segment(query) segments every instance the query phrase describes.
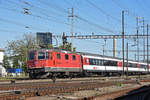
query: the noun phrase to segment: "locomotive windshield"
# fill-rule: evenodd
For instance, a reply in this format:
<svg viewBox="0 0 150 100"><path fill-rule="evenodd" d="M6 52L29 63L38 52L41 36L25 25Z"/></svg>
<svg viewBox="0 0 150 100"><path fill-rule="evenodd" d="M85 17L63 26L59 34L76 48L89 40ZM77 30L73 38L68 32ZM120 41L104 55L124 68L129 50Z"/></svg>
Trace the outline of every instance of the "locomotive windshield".
<svg viewBox="0 0 150 100"><path fill-rule="evenodd" d="M29 60L34 60L35 58L35 52L30 52L29 55Z"/></svg>
<svg viewBox="0 0 150 100"><path fill-rule="evenodd" d="M41 59L45 59L45 52L38 52L38 59L40 60Z"/></svg>
<svg viewBox="0 0 150 100"><path fill-rule="evenodd" d="M40 51L42 52L38 52L38 58L39 60L44 59L49 59L49 52L44 52Z"/></svg>

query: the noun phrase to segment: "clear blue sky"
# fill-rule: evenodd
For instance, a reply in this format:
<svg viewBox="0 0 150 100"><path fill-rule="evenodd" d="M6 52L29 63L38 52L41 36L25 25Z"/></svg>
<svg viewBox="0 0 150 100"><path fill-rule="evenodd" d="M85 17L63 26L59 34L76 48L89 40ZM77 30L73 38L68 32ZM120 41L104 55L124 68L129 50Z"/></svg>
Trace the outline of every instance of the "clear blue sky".
<svg viewBox="0 0 150 100"><path fill-rule="evenodd" d="M92 32L97 35L104 34L121 34L121 14L122 10L128 10L128 13L125 13L125 34L136 34L136 16L140 16L145 18L147 24L150 17L150 12L149 14L150 6L150 0L0 0L0 32L1 36L0 41L0 47L4 49L7 45L7 41L21 39L23 34L28 33L35 35L36 32L51 32L55 35L62 35L62 32L66 32L67 35L71 35L71 18L67 17L71 14L71 8L74 7L74 15L77 16L74 20L74 31L77 35L81 35L92 34ZM81 40L75 39L74 46L76 46L78 51L84 52L88 52L102 54L102 45L104 44L104 40ZM105 50L112 50L112 40L106 40ZM117 42L117 49L121 51L121 42L119 39ZM28 8L29 15L24 14L24 8ZM133 59L135 53L131 53L128 55ZM134 40L129 40L130 44L134 44ZM106 55L112 56L112 53L106 52ZM121 53L117 53L117 57L121 57ZM133 50L136 47L130 47L129 49ZM142 29L140 29L140 33L142 33ZM53 42L55 46L55 39ZM140 45L143 45L142 42ZM61 43L61 39L60 40Z"/></svg>

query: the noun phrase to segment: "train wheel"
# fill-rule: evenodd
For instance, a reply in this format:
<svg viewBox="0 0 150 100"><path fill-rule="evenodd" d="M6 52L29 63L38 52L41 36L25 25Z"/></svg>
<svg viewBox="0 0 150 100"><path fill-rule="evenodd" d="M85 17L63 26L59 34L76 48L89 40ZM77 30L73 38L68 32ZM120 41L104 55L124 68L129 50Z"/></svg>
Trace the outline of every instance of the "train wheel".
<svg viewBox="0 0 150 100"><path fill-rule="evenodd" d="M56 77L54 75L52 78L53 83L57 82L56 81Z"/></svg>
<svg viewBox="0 0 150 100"><path fill-rule="evenodd" d="M70 76L69 74L69 78L72 79L73 77L72 73Z"/></svg>
<svg viewBox="0 0 150 100"><path fill-rule="evenodd" d="M29 73L29 78L31 79L35 79L36 77L34 73Z"/></svg>
<svg viewBox="0 0 150 100"><path fill-rule="evenodd" d="M58 76L54 73L53 73L51 78L54 84L56 81L56 76Z"/></svg>

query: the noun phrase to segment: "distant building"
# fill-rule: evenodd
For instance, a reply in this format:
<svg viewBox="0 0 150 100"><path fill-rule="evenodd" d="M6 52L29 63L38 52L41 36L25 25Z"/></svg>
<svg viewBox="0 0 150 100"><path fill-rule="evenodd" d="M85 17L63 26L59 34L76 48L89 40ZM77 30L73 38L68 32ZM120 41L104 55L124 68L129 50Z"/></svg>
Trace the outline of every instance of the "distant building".
<svg viewBox="0 0 150 100"><path fill-rule="evenodd" d="M6 76L7 74L6 70L3 66L4 53L4 49L0 48L0 76Z"/></svg>
<svg viewBox="0 0 150 100"><path fill-rule="evenodd" d="M1 67L3 62L4 56L4 49L0 48L0 65Z"/></svg>
<svg viewBox="0 0 150 100"><path fill-rule="evenodd" d="M50 43L52 46L52 33L48 32L43 33L45 32L37 32L37 36L38 44L42 47L48 46Z"/></svg>

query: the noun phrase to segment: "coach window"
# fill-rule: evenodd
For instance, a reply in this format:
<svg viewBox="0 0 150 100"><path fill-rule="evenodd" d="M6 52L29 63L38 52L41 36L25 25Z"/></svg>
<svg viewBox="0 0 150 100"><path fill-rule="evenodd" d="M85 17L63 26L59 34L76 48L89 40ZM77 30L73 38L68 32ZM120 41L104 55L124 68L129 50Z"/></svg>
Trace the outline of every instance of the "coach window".
<svg viewBox="0 0 150 100"><path fill-rule="evenodd" d="M93 65L96 65L96 59L93 59Z"/></svg>
<svg viewBox="0 0 150 100"><path fill-rule="evenodd" d="M65 54L65 59L68 60L69 59L69 55L67 54Z"/></svg>
<svg viewBox="0 0 150 100"><path fill-rule="evenodd" d="M46 52L46 59L49 59L49 52Z"/></svg>
<svg viewBox="0 0 150 100"><path fill-rule="evenodd" d="M145 68L145 65L141 64L141 68Z"/></svg>
<svg viewBox="0 0 150 100"><path fill-rule="evenodd" d="M90 63L88 64L93 65L92 59L90 57L89 62Z"/></svg>
<svg viewBox="0 0 150 100"><path fill-rule="evenodd" d="M128 67L127 66L127 62L124 62L124 66Z"/></svg>
<svg viewBox="0 0 150 100"><path fill-rule="evenodd" d="M109 66L109 61L105 60L104 61L104 66Z"/></svg>
<svg viewBox="0 0 150 100"><path fill-rule="evenodd" d="M135 69L136 65L137 64L132 63L132 67L134 67Z"/></svg>
<svg viewBox="0 0 150 100"><path fill-rule="evenodd" d="M147 68L147 65L144 65L144 68Z"/></svg>
<svg viewBox="0 0 150 100"><path fill-rule="evenodd" d="M137 68L137 64L133 64L135 65L133 66Z"/></svg>
<svg viewBox="0 0 150 100"><path fill-rule="evenodd" d="M76 56L74 55L72 55L72 60L76 60Z"/></svg>
<svg viewBox="0 0 150 100"><path fill-rule="evenodd" d="M117 61L112 61L112 66L117 66Z"/></svg>
<svg viewBox="0 0 150 100"><path fill-rule="evenodd" d="M38 59L45 59L45 52L38 52Z"/></svg>
<svg viewBox="0 0 150 100"><path fill-rule="evenodd" d="M59 54L57 54L57 59L61 59L61 55Z"/></svg>
<svg viewBox="0 0 150 100"><path fill-rule="evenodd" d="M99 65L101 65L102 67L103 63L103 60L100 59L99 61Z"/></svg>
<svg viewBox="0 0 150 100"><path fill-rule="evenodd" d="M100 60L96 59L96 65L99 65L99 61Z"/></svg>
<svg viewBox="0 0 150 100"><path fill-rule="evenodd" d="M128 67L132 67L132 64L130 63L128 63Z"/></svg>

